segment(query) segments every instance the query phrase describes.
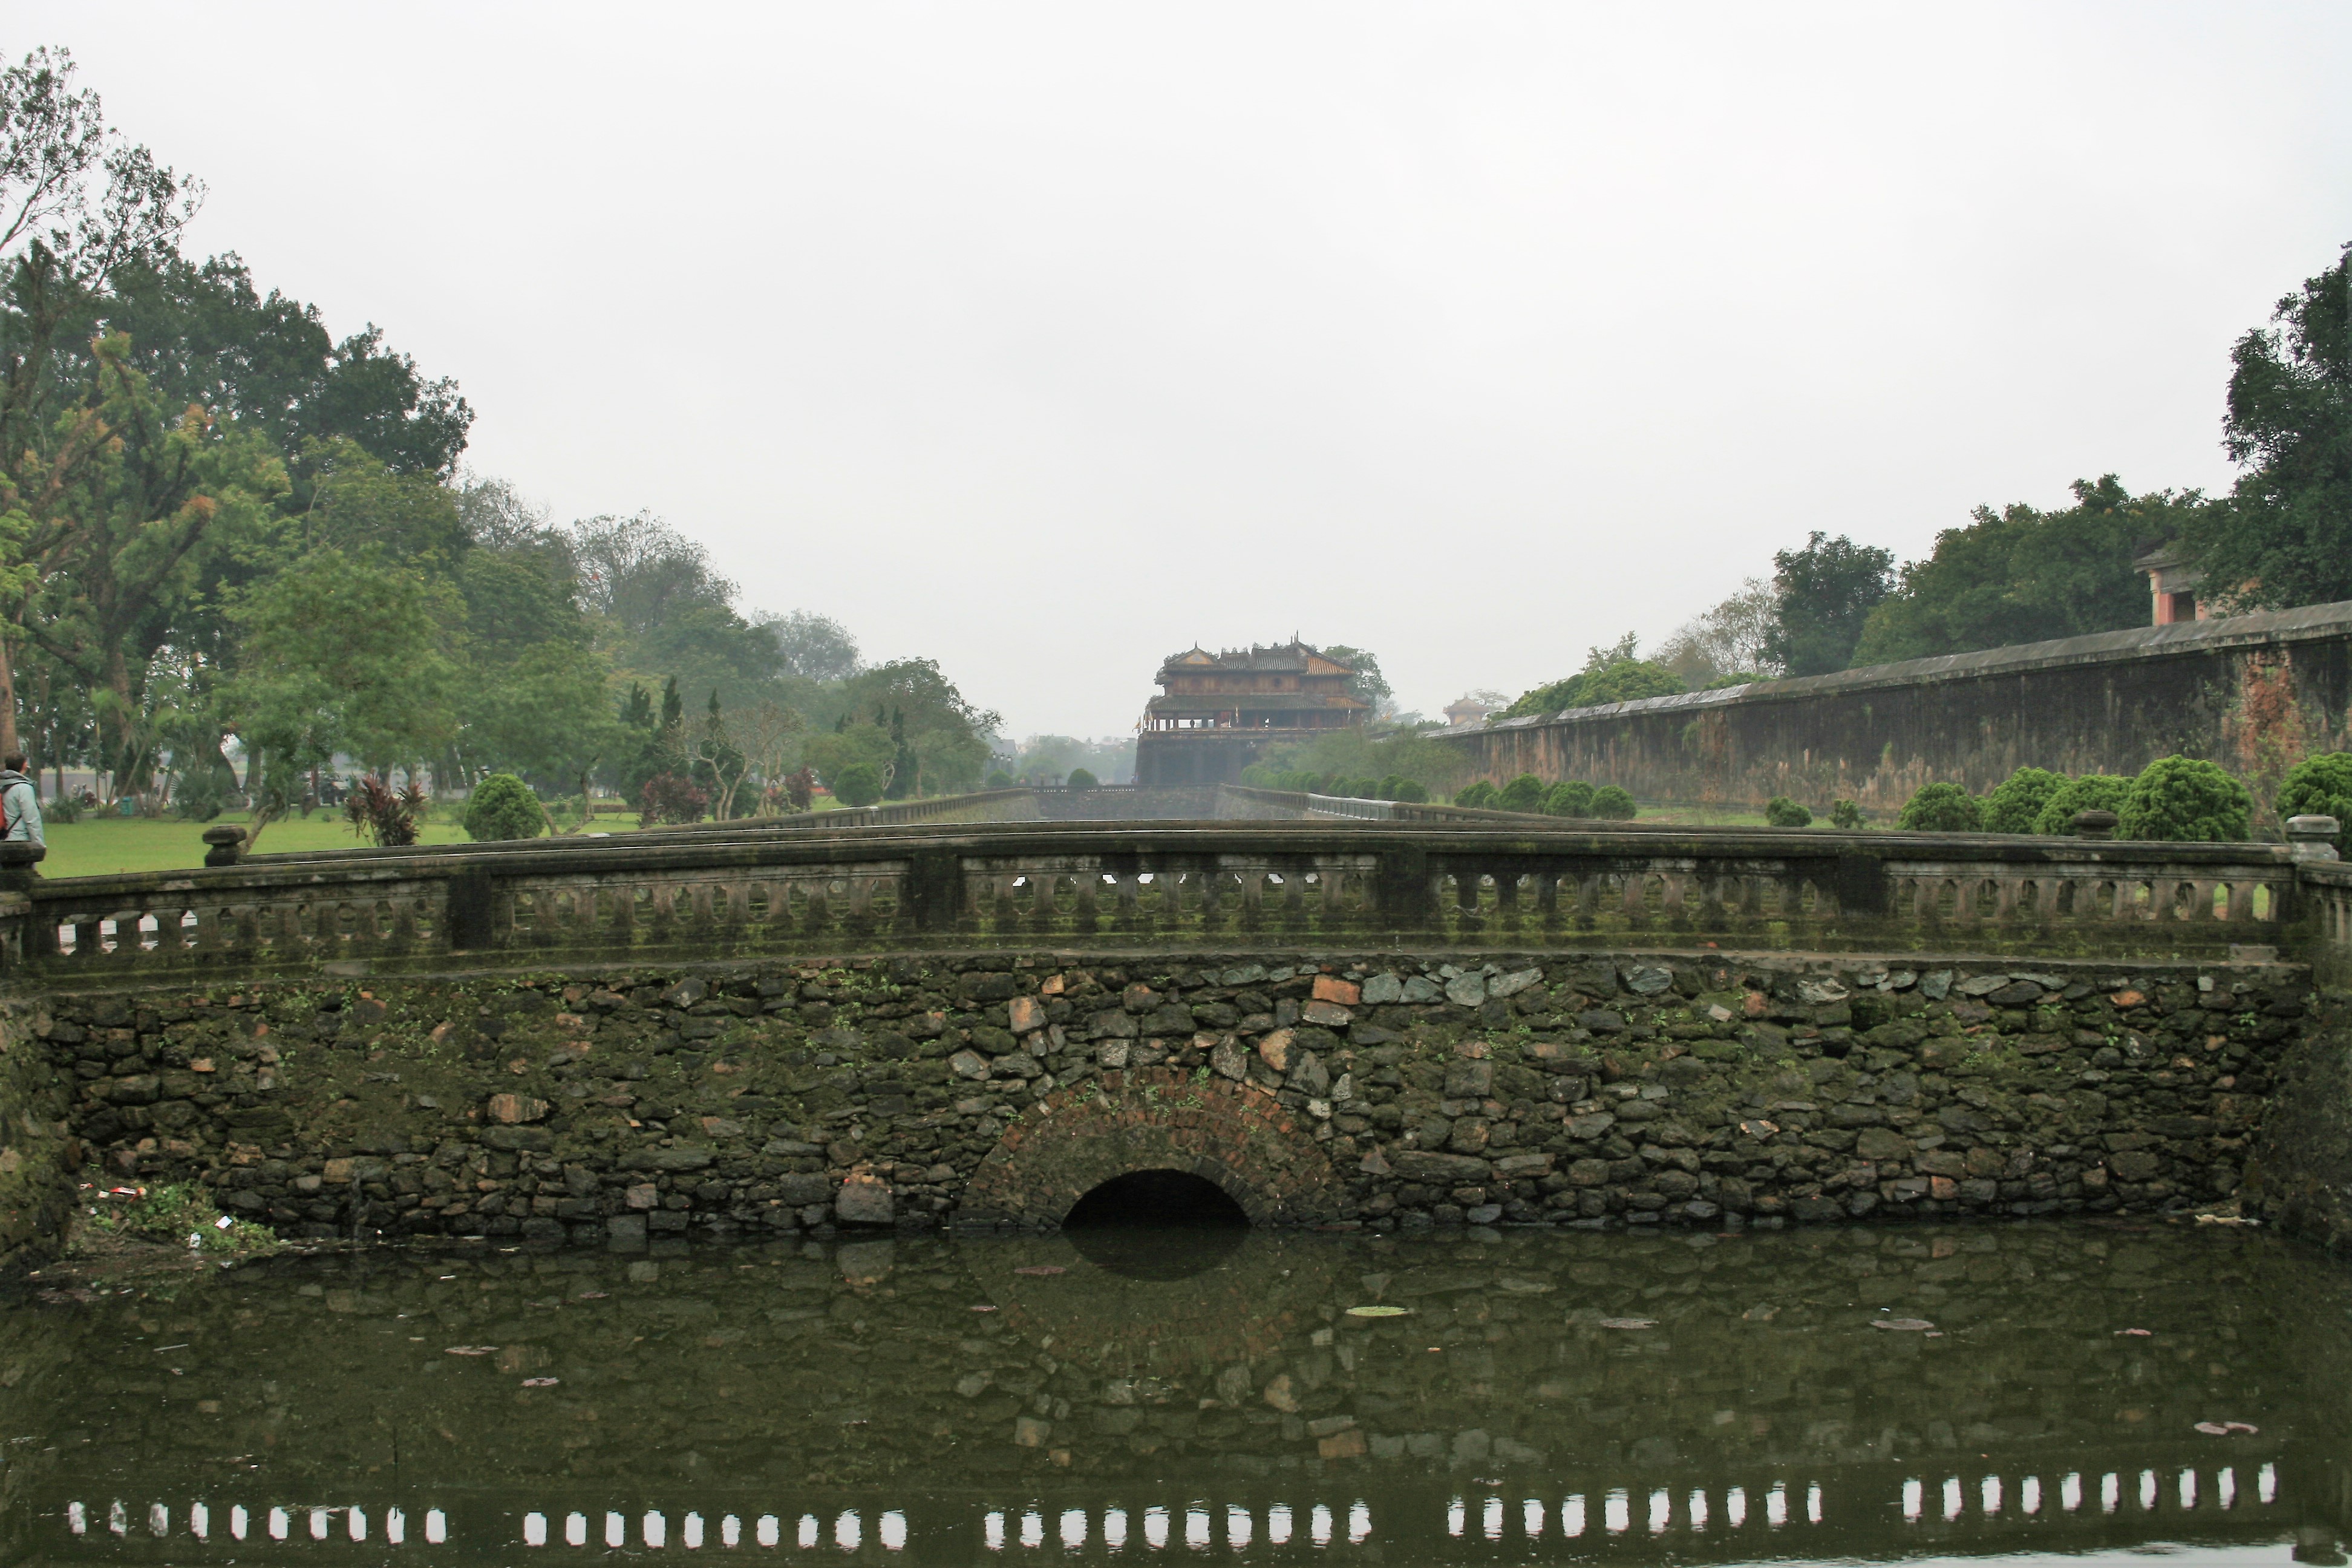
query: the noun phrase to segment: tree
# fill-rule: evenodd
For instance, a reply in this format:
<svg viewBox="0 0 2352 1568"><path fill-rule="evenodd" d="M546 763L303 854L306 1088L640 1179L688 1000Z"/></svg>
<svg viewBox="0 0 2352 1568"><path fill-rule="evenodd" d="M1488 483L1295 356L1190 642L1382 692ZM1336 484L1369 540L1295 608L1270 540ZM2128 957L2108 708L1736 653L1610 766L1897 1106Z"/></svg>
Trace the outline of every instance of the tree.
<svg viewBox="0 0 2352 1568"><path fill-rule="evenodd" d="M931 794L969 786L979 780L991 754L991 738L1002 722L999 713L973 707L931 659L898 659L864 669L845 684L845 693L858 710L882 711L886 736L896 731L888 758L902 765L912 763L916 776L903 780L902 795Z"/></svg>
<svg viewBox="0 0 2352 1568"><path fill-rule="evenodd" d="M1937 782L1925 785L1904 805L1897 825L1904 831L1935 833L1979 832L1982 826L1982 813L1979 802L1956 783Z"/></svg>
<svg viewBox="0 0 2352 1568"><path fill-rule="evenodd" d="M1682 679L1663 665L1639 660L1637 636L1630 631L1610 647L1589 647L1586 664L1580 674L1529 690L1506 710L1502 717L1519 717L1679 693L1689 689Z"/></svg>
<svg viewBox="0 0 2352 1568"><path fill-rule="evenodd" d="M546 828L546 817L541 805L529 786L511 773L490 773L474 787L463 814L462 826L471 840L481 841L525 839L537 837Z"/></svg>
<svg viewBox="0 0 2352 1568"><path fill-rule="evenodd" d="M1099 780L1089 771L1082 767L1072 771L1066 781L1067 788L1074 791L1087 791L1099 787Z"/></svg>
<svg viewBox="0 0 2352 1568"><path fill-rule="evenodd" d="M2287 773L2276 798L2277 812L2282 819L2302 815L2335 816L2340 828L2352 829L2352 752L2337 752L2315 755L2303 761Z"/></svg>
<svg viewBox="0 0 2352 1568"><path fill-rule="evenodd" d="M2206 504L2195 492L2156 491L2135 497L2111 473L2095 481L2074 481L2074 506L2048 512L2022 504L1974 510L1970 525L1939 532L1931 558L1904 565L1899 587L1871 611L1852 661L1859 667L2126 628L2147 624L2147 584L2133 563L2145 541L2172 536Z"/></svg>
<svg viewBox="0 0 2352 1568"><path fill-rule="evenodd" d="M881 770L873 763L861 762L845 768L831 786L835 796L845 806L857 807L870 805L882 797L883 779Z"/></svg>
<svg viewBox="0 0 2352 1568"><path fill-rule="evenodd" d="M1365 702L1372 717L1386 717L1396 711L1392 689L1381 672L1377 657L1370 651L1341 645L1328 645L1320 650L1326 657L1349 668L1353 672L1348 683L1349 694Z"/></svg>
<svg viewBox="0 0 2352 1568"><path fill-rule="evenodd" d="M2186 842L2233 842L2246 837L2253 802L2244 784L2213 763L2178 755L2151 762L2134 782L2120 814L2119 834L2125 838Z"/></svg>
<svg viewBox="0 0 2352 1568"><path fill-rule="evenodd" d="M862 668L857 642L843 625L835 618L798 609L785 616L765 618L757 624L772 637L784 667L805 679L821 682L846 680Z"/></svg>
<svg viewBox="0 0 2352 1568"><path fill-rule="evenodd" d="M2034 820L2032 832L2048 836L2072 836L2075 815L2087 811L2105 811L2120 815L2134 781L2121 776L2091 774L2072 778L2052 794Z"/></svg>
<svg viewBox="0 0 2352 1568"><path fill-rule="evenodd" d="M1633 820L1637 815L1637 805L1632 795L1621 786L1610 784L1596 789L1592 797L1591 813L1593 817L1604 820Z"/></svg>
<svg viewBox="0 0 2352 1568"><path fill-rule="evenodd" d="M1774 796L1767 803L1765 816L1768 826L1783 828L1801 828L1810 826L1812 821L1812 814L1808 807L1786 796Z"/></svg>
<svg viewBox="0 0 2352 1568"><path fill-rule="evenodd" d="M2272 327L2251 330L2234 345L2224 425L2224 450L2244 468L2226 503L2205 510L2190 521L2183 537L2204 574L2206 596L2231 609L2281 607L2352 598L2352 244L2335 265L2277 302Z"/></svg>
<svg viewBox="0 0 2352 1568"><path fill-rule="evenodd" d="M1848 668L1870 612L1893 591L1893 552L1879 547L1857 545L1846 535L1832 539L1815 530L1802 549L1775 552L1775 617L1765 643L1765 656L1794 677L1832 673Z"/></svg>
<svg viewBox="0 0 2352 1568"><path fill-rule="evenodd" d="M1565 781L1553 785L1545 796L1541 809L1548 815L1570 818L1586 818L1592 816L1592 805L1595 791L1590 784L1580 781Z"/></svg>
<svg viewBox="0 0 2352 1568"><path fill-rule="evenodd" d="M1732 676L1756 677L1778 672L1767 651L1779 602L1771 585L1760 578L1747 578L1738 591L1680 626L1659 649L1656 661L1686 683L1686 689L1704 689Z"/></svg>
<svg viewBox="0 0 2352 1568"><path fill-rule="evenodd" d="M1540 810L1547 792L1545 782L1533 773L1522 773L1507 782L1499 792L1498 804L1501 809L1532 814Z"/></svg>
<svg viewBox="0 0 2352 1568"><path fill-rule="evenodd" d="M2011 834L2032 834L2045 806L2069 782L2065 775L2033 767L2021 767L1994 789L1982 800L1981 826L1987 832Z"/></svg>

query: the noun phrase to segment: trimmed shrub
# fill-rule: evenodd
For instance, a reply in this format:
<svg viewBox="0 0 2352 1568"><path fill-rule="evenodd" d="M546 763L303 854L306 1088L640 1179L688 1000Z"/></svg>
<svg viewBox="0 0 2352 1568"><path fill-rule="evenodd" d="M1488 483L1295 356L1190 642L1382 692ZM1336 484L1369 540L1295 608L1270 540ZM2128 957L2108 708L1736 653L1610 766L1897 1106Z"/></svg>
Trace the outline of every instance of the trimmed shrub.
<svg viewBox="0 0 2352 1568"><path fill-rule="evenodd" d="M1010 774L1001 769L991 772L986 780L986 787L992 790L1011 787L1015 783ZM1244 783L1252 782L1245 778Z"/></svg>
<svg viewBox="0 0 2352 1568"><path fill-rule="evenodd" d="M1857 802L1850 799L1833 801L1831 816L1832 826L1842 830L1857 831L1866 826L1864 814Z"/></svg>
<svg viewBox="0 0 2352 1568"><path fill-rule="evenodd" d="M1405 782L1401 774L1391 773L1379 780L1376 798L1392 801L1397 798L1397 790Z"/></svg>
<svg viewBox="0 0 2352 1568"><path fill-rule="evenodd" d="M2245 785L2214 763L2176 755L2152 762L2134 782L2121 812L2117 836L2125 838L2180 842L2221 842L2245 839L2253 804Z"/></svg>
<svg viewBox="0 0 2352 1568"><path fill-rule="evenodd" d="M540 836L546 829L546 817L530 788L515 775L501 773L488 775L475 787L465 808L461 823L469 838L475 841L527 839Z"/></svg>
<svg viewBox="0 0 2352 1568"><path fill-rule="evenodd" d="M1592 817L1606 820L1631 820L1636 818L1638 807L1631 794L1620 786L1612 784L1601 787L1594 792L1591 807Z"/></svg>
<svg viewBox="0 0 2352 1568"><path fill-rule="evenodd" d="M2065 775L2035 767L2021 767L1985 796L1982 805L1982 827L1987 832L2012 834L2033 834L2044 806L2070 782Z"/></svg>
<svg viewBox="0 0 2352 1568"><path fill-rule="evenodd" d="M2076 813L2088 810L2105 810L2120 815L2134 781L2123 776L2092 774L2070 779L2046 801L2031 831L2043 835L2070 836L2074 833L2073 820Z"/></svg>
<svg viewBox="0 0 2352 1568"><path fill-rule="evenodd" d="M1345 782L1339 793L1349 798L1363 799L1372 799L1381 798L1379 795L1380 782L1376 779L1367 776L1351 779Z"/></svg>
<svg viewBox="0 0 2352 1568"><path fill-rule="evenodd" d="M1496 809L1499 793L1492 784L1483 779L1473 783L1455 794L1453 804L1458 806L1481 809Z"/></svg>
<svg viewBox="0 0 2352 1568"><path fill-rule="evenodd" d="M879 768L869 763L856 763L843 768L838 775L831 781L830 786L837 800L846 806L861 807L874 804L882 796L884 783Z"/></svg>
<svg viewBox="0 0 2352 1568"><path fill-rule="evenodd" d="M641 827L669 824L686 825L700 821L709 809L709 795L683 774L666 770L648 777L640 794L639 816Z"/></svg>
<svg viewBox="0 0 2352 1568"><path fill-rule="evenodd" d="M1499 805L1502 809L1517 812L1532 813L1540 811L1548 789L1543 781L1532 773L1523 773L1510 780L1499 792Z"/></svg>
<svg viewBox="0 0 2352 1568"><path fill-rule="evenodd" d="M1768 803L1764 813L1769 826L1784 828L1801 828L1811 826L1813 816L1808 807L1785 796L1774 796Z"/></svg>
<svg viewBox="0 0 2352 1568"><path fill-rule="evenodd" d="M1592 816L1593 786L1582 781L1564 781L1551 787L1545 796L1541 809L1548 815L1571 818L1588 818Z"/></svg>
<svg viewBox="0 0 2352 1568"><path fill-rule="evenodd" d="M2280 820L2300 815L2322 815L2336 817L2340 827L2352 827L2352 752L2339 752L2311 756L2287 773L2276 801Z"/></svg>
<svg viewBox="0 0 2352 1568"><path fill-rule="evenodd" d="M1080 767L1071 771L1066 781L1066 788L1075 791L1091 790L1099 787L1099 781L1089 770Z"/></svg>
<svg viewBox="0 0 2352 1568"><path fill-rule="evenodd" d="M1430 798L1430 791L1417 780L1404 778L1398 781L1392 799L1404 803L1426 803Z"/></svg>
<svg viewBox="0 0 2352 1568"><path fill-rule="evenodd" d="M1906 831L1946 833L1981 831L1982 812L1979 801L1956 784L1939 782L1927 784L1905 805L1897 825Z"/></svg>

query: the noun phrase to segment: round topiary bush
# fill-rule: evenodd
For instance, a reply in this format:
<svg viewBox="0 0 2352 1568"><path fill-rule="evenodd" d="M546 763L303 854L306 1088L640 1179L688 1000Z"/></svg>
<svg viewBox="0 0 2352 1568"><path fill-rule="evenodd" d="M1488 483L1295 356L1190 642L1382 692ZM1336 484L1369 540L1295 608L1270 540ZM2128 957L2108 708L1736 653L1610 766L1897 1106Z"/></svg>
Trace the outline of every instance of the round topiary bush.
<svg viewBox="0 0 2352 1568"><path fill-rule="evenodd" d="M1924 786L1905 805L1897 825L1906 831L1948 833L1980 831L1982 816L1979 802L1957 784L1935 783Z"/></svg>
<svg viewBox="0 0 2352 1568"><path fill-rule="evenodd" d="M2214 763L2176 755L2152 762L2134 782L2119 815L2118 837L2178 842L2223 842L2245 839L2252 808L2251 795L2242 783Z"/></svg>
<svg viewBox="0 0 2352 1568"><path fill-rule="evenodd" d="M1378 783L1377 798L1392 801L1397 798L1396 791L1405 782L1401 774L1392 773L1382 777Z"/></svg>
<svg viewBox="0 0 2352 1568"><path fill-rule="evenodd" d="M1492 784L1483 779L1473 783L1455 794L1453 804L1458 806L1481 809L1496 809L1499 793Z"/></svg>
<svg viewBox="0 0 2352 1568"><path fill-rule="evenodd" d="M1426 803L1431 796L1426 786L1415 780L1401 777L1391 798L1402 803Z"/></svg>
<svg viewBox="0 0 2352 1568"><path fill-rule="evenodd" d="M1631 794L1619 785L1603 785L1594 792L1591 809L1592 817L1606 820L1633 820L1637 815L1638 807Z"/></svg>
<svg viewBox="0 0 2352 1568"><path fill-rule="evenodd" d="M1849 799L1833 801L1831 816L1832 826L1841 830L1856 831L1863 829L1866 824L1863 811L1856 801Z"/></svg>
<svg viewBox="0 0 2352 1568"><path fill-rule="evenodd" d="M856 807L870 805L881 797L884 783L879 767L868 763L856 763L843 768L838 775L831 781L831 788L836 799L844 805Z"/></svg>
<svg viewBox="0 0 2352 1568"><path fill-rule="evenodd" d="M1592 816L1593 786L1582 781L1564 781L1554 785L1546 795L1542 808L1547 815L1572 818L1588 818Z"/></svg>
<svg viewBox="0 0 2352 1568"><path fill-rule="evenodd" d="M2311 756L2289 772L2284 779L2276 803L2280 819L2306 815L2334 816L2342 828L2352 828L2352 752L2341 752Z"/></svg>
<svg viewBox="0 0 2352 1568"><path fill-rule="evenodd" d="M1517 812L1534 813L1541 809L1548 785L1534 773L1521 773L1505 784L1499 793L1499 805L1502 809Z"/></svg>
<svg viewBox="0 0 2352 1568"><path fill-rule="evenodd" d="M2120 814L2134 781L2122 776L2092 774L2070 779L2045 802L2032 828L2032 833L2067 837L2074 833L2074 816L2081 811L2098 810Z"/></svg>
<svg viewBox="0 0 2352 1568"><path fill-rule="evenodd" d="M1769 826L1785 828L1800 828L1809 826L1812 820L1812 815L1809 808L1785 796L1774 796L1768 803L1764 813Z"/></svg>
<svg viewBox="0 0 2352 1568"><path fill-rule="evenodd" d="M1066 788L1075 791L1091 790L1099 787L1099 781L1089 770L1080 767L1071 771L1066 781Z"/></svg>
<svg viewBox="0 0 2352 1568"><path fill-rule="evenodd" d="M2035 825L2047 803L2069 783L2065 775L2035 767L2021 767L1985 796L1982 805L1982 827L1990 833L2026 834L2037 831Z"/></svg>
<svg viewBox="0 0 2352 1568"><path fill-rule="evenodd" d="M504 773L488 775L475 787L465 808L461 824L471 840L479 841L524 839L538 837L546 829L546 819L533 793L519 777Z"/></svg>
<svg viewBox="0 0 2352 1568"><path fill-rule="evenodd" d="M1011 787L1014 782L1010 774L1000 769L992 772L987 777L986 787L992 790Z"/></svg>

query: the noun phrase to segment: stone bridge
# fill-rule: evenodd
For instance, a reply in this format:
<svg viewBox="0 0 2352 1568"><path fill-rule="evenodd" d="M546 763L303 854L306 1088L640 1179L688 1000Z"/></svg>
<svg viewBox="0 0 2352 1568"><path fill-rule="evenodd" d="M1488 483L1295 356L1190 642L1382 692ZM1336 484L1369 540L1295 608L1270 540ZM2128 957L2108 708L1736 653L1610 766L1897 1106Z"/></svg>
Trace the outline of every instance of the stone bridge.
<svg viewBox="0 0 2352 1568"><path fill-rule="evenodd" d="M207 1184L226 1207L292 1231L589 1237L970 1223L1050 1226L1093 1185L1145 1168L1202 1176L1260 1222L1386 1228L1465 1223L1706 1226L1954 1214L2119 1212L2252 1198L2328 1235L2346 1228L2339 1024L2315 1026L2314 985L2352 950L2352 876L2284 847L1760 830L1605 830L1428 807L1388 822L1316 815L1308 798L1226 788L1184 805L1220 819L1051 820L1041 792L1013 791L858 814L525 844L278 856L182 874L31 881L0 897L0 953L11 1011L0 1074L0 1247L31 1258L54 1237L78 1170Z"/></svg>

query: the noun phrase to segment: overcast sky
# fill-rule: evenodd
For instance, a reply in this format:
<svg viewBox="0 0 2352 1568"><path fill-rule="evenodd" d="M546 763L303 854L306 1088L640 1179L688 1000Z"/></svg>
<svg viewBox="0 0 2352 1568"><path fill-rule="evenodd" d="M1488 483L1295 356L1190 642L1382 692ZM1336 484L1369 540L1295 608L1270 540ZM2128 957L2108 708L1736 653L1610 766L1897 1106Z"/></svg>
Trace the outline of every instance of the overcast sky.
<svg viewBox="0 0 2352 1568"><path fill-rule="evenodd" d="M479 411L467 459L571 517L650 509L708 545L752 606L835 615L875 657L929 655L1013 733L1128 731L1169 651L1303 637L1375 649L1408 707L1559 678L1627 628L1654 644L1816 528L1918 555L1979 502L2063 503L2068 480L2115 470L2134 489L2227 484L2219 426L2230 343L2352 237L2352 5L2067 5L1996 6L1145 5L2 5L7 50L67 44L115 123L212 187L193 247L241 252L263 284L319 303L339 334L372 320Z"/></svg>

